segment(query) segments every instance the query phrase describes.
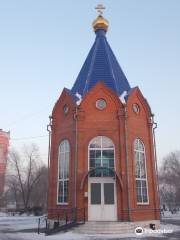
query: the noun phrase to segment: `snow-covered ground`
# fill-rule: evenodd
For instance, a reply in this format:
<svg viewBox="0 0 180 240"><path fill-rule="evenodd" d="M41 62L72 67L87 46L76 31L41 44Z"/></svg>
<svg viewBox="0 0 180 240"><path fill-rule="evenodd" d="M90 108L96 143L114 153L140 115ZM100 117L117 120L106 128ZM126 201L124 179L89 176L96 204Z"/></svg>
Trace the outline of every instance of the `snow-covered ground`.
<svg viewBox="0 0 180 240"><path fill-rule="evenodd" d="M87 240L91 239L90 237L78 234L72 233L73 232L68 232L66 233L61 233L51 236L46 236L43 234L31 233L19 233L13 234L15 233L10 233L2 235L0 234L0 239L6 239L7 236L7 239L28 240L46 240L44 239L51 240ZM95 238L93 239L95 240Z"/></svg>
<svg viewBox="0 0 180 240"><path fill-rule="evenodd" d="M0 232L5 232L22 230L27 229L33 229L38 227L38 221L39 217L29 216L5 216L5 215L2 217L0 217Z"/></svg>
<svg viewBox="0 0 180 240"><path fill-rule="evenodd" d="M73 231L69 231L65 233L63 232L55 235L49 236L45 236L42 232L41 234L37 234L37 230L36 232L21 232L22 230L26 229L37 229L38 223L38 218L40 217L28 216L8 216L5 214L0 214L0 240L7 240L5 239L12 240L46 240L44 239L51 240L92 240L125 239L137 239L141 238L142 239L145 237L163 237L163 233L145 233L141 236L137 236L134 232L134 234L108 235L87 235L74 233ZM173 232L180 230L180 226L178 226L170 224L163 223L162 225L161 223L161 230L169 230ZM180 214L166 214L165 217L167 218L171 218L179 219L180 221Z"/></svg>
<svg viewBox="0 0 180 240"><path fill-rule="evenodd" d="M5 237L7 236L10 240L11 238L14 240L14 236L18 240L52 240L100 240L127 239L128 237L128 240L135 239L143 239L147 237L163 237L163 234L161 233L146 233L140 236L138 236L134 233L135 234L131 234L111 235L92 235L78 234L71 231L69 231L65 233L59 233L55 235L50 236L46 236L43 234L42 233L38 235L37 233L15 233L17 234L12 233L4 234L4 238ZM162 231L163 229L175 231L179 230L179 226L169 224L167 225L162 225L161 227ZM1 238L1 233L0 235L0 240Z"/></svg>
<svg viewBox="0 0 180 240"><path fill-rule="evenodd" d="M177 212L173 214L169 211L164 211L164 215L163 213L162 218L166 218L167 220L167 218L174 219L180 219L180 213L178 210Z"/></svg>

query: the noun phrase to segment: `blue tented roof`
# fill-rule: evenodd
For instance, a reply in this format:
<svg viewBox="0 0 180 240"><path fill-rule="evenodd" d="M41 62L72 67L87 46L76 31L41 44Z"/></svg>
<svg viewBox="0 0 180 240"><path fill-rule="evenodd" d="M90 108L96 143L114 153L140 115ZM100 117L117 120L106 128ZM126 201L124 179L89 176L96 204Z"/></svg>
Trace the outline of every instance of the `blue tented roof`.
<svg viewBox="0 0 180 240"><path fill-rule="evenodd" d="M103 81L106 86L111 89L119 96L125 91L130 91L130 86L117 60L112 51L110 46L107 41L106 36L106 32L102 29L98 29L96 32L96 38L94 43L87 57L73 86L71 90L72 94L76 94L77 92L83 96L93 87L100 81Z"/></svg>

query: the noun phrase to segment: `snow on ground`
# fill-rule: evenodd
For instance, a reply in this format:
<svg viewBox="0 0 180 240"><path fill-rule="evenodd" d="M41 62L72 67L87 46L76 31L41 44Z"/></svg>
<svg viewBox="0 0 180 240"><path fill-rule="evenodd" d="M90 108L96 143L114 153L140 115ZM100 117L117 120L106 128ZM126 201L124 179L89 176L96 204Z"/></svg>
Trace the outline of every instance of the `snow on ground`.
<svg viewBox="0 0 180 240"><path fill-rule="evenodd" d="M1 212L0 213L0 217L6 217L7 215L7 213Z"/></svg>
<svg viewBox="0 0 180 240"><path fill-rule="evenodd" d="M60 233L50 236L45 236L43 233L39 234L35 233L16 233L16 235L12 234L4 234L7 236L11 239L12 236L12 239L15 235L18 240L100 240L123 239L128 238L129 240L132 239L142 239L145 237L162 237L163 239L163 234L161 233L144 233L143 235L139 236L138 236L134 233L128 234L112 235L114 234L104 235L100 234L94 235L78 234L71 231L69 231L65 233L64 232ZM167 225L162 224L161 226L161 230L168 230L175 231L179 230L179 226L172 225L170 224L165 224Z"/></svg>
<svg viewBox="0 0 180 240"><path fill-rule="evenodd" d="M0 232L10 231L14 231L26 229L33 229L38 227L38 221L39 217L31 216L8 216L6 215L2 216L1 214L0 221Z"/></svg>
<svg viewBox="0 0 180 240"><path fill-rule="evenodd" d="M39 234L32 232L34 233L24 233L20 232L16 233L6 233L2 235L0 234L0 239L6 239L28 240L103 240L110 239L108 240L115 239L123 239L128 238L129 240L132 239L137 238L135 239L140 239L140 236L138 236L135 234L131 234L111 235L91 235L72 233L74 232L70 231L65 233L64 232L60 233L50 236L45 236L43 233ZM179 230L179 226L172 225L170 224L165 224L167 225L162 224L161 226L161 230L168 230L175 231ZM161 233L146 233L142 235L141 238L142 239L145 237L163 237L163 234Z"/></svg>
<svg viewBox="0 0 180 240"><path fill-rule="evenodd" d="M145 237L163 237L163 233L162 232L154 233L145 233L143 234L144 235L138 236L134 233L130 234L112 235L94 235L78 234L71 231L59 233L51 236L45 236L42 232L41 234L37 234L37 232L20 232L21 230L28 229L37 229L39 217L29 216L8 216L5 214L0 214L0 240L6 240L4 239L15 240L91 240L122 239L126 238L131 239L142 239ZM180 230L180 227L173 224L171 224L161 223L161 230L169 230L175 232ZM180 214L173 214L173 215L169 213L165 215L166 220L168 218L176 218L180 219ZM14 232L12 231L20 231L18 232L12 233Z"/></svg>
<svg viewBox="0 0 180 240"><path fill-rule="evenodd" d="M160 229L163 230L163 229L168 230L172 230L173 232L178 231L180 231L180 226L179 225L169 224L161 223L160 225Z"/></svg>
<svg viewBox="0 0 180 240"><path fill-rule="evenodd" d="M73 232L69 232L65 233L61 233L54 235L50 236L46 236L43 234L42 233L38 235L37 233L16 233L16 238L19 240L45 240L43 239L50 240L89 240L90 238L90 237L82 235L83 234L71 233ZM5 236L12 237L12 239L15 235L11 233L12 234L5 234Z"/></svg>
<svg viewBox="0 0 180 240"><path fill-rule="evenodd" d="M173 214L169 211L164 211L164 215L162 215L162 218L168 219L166 218L175 219L180 219L180 213L178 210L177 212Z"/></svg>

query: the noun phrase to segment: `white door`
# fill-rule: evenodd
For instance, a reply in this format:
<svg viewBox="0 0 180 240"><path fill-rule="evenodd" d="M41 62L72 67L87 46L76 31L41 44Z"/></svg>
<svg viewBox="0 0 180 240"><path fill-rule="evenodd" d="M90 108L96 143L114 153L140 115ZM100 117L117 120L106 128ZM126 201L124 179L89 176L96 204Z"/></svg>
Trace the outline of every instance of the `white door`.
<svg viewBox="0 0 180 240"><path fill-rule="evenodd" d="M112 178L104 178L102 177L98 178L94 177L94 178L89 177L88 186L88 220L91 221L116 221L117 219L117 214L116 197L116 193L115 180Z"/></svg>

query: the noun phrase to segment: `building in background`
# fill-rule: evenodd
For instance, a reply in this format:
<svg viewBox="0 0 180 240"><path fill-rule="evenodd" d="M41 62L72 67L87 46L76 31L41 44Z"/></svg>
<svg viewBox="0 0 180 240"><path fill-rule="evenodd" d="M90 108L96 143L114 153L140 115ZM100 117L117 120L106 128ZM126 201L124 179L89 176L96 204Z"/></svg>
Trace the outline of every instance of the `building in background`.
<svg viewBox="0 0 180 240"><path fill-rule="evenodd" d="M68 210L70 212L74 209L84 209L86 221L150 221L154 220L158 222L160 218L158 193L156 177L157 173L154 140L154 125L153 115L149 105L138 87L131 87L118 62L107 40L106 35L109 24L100 11L100 14L93 23L93 26L96 37L93 45L71 90L65 88L55 105L52 113L51 132L51 145L50 160L49 183L48 214L50 221L58 217L64 216L64 211Z"/></svg>
<svg viewBox="0 0 180 240"><path fill-rule="evenodd" d="M6 132L1 129L0 130L0 196L2 196L4 188L5 177L7 162L8 149L10 137L10 132Z"/></svg>

